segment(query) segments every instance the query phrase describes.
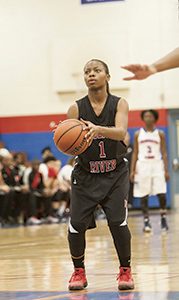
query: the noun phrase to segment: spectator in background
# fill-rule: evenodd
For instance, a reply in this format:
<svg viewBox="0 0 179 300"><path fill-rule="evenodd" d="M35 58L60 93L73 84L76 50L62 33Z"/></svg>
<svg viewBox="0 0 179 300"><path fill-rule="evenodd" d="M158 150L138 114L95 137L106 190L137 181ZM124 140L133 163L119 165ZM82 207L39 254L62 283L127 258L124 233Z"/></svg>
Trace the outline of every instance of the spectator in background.
<svg viewBox="0 0 179 300"><path fill-rule="evenodd" d="M43 148L41 152L43 161L48 157L50 156L54 156L52 152L50 147L48 146L44 148Z"/></svg>
<svg viewBox="0 0 179 300"><path fill-rule="evenodd" d="M47 192L45 192L45 186L43 182L43 178L41 172L40 174L39 169L40 161L36 160L31 161L32 166L31 171L28 176L27 178L27 182L29 186L29 188L31 195L30 199L31 197L29 212L29 217L27 221L27 225L38 225L42 223L42 221L37 218L38 213L37 209L38 207L40 211L41 209L41 217L45 217L48 213L50 198Z"/></svg>
<svg viewBox="0 0 179 300"><path fill-rule="evenodd" d="M61 169L58 175L59 183L60 183L59 190L59 205L58 214L60 218L60 221L63 222L67 221L69 213L70 196L71 184L71 176L74 166L75 162L75 158L73 157L71 158L70 158L65 166L61 168Z"/></svg>
<svg viewBox="0 0 179 300"><path fill-rule="evenodd" d="M8 208L8 215L10 219L13 223L18 224L19 222L19 218L23 205L23 201L26 203L25 195L28 196L28 188L27 186L23 184L22 178L19 174L17 169L14 166L13 156L9 153L8 155L2 158L1 161L2 165L2 169L1 172L4 183L10 188L12 196L11 199L11 203L9 203Z"/></svg>
<svg viewBox="0 0 179 300"><path fill-rule="evenodd" d="M49 208L49 214L47 219L48 223L58 223L59 221L59 219L57 215L57 211L59 206L59 182L58 177L57 177L61 167L61 161L52 156L48 156L45 160L44 158L44 164L46 165L47 169L43 174L43 178L44 184L46 189L50 191L51 201ZM41 173L41 170L39 166L39 170Z"/></svg>
<svg viewBox="0 0 179 300"><path fill-rule="evenodd" d="M47 180L48 176L48 169L46 161L46 159L50 158L49 157L54 159L55 161L55 157L54 157L50 147L48 146L44 148L43 148L41 152L42 156L42 162L39 167L39 170L40 172L43 176L44 180Z"/></svg>
<svg viewBox="0 0 179 300"><path fill-rule="evenodd" d="M10 202L11 204L11 196L10 187L6 184L5 183L2 176L1 169L0 172L0 227L4 226L8 219L8 208Z"/></svg>
<svg viewBox="0 0 179 300"><path fill-rule="evenodd" d="M16 152L18 153L15 153L13 157L14 157L14 166L18 173L21 178L24 176L24 173L26 169L26 158L25 154L21 152Z"/></svg>
<svg viewBox="0 0 179 300"><path fill-rule="evenodd" d="M1 158L2 158L10 154L10 153L5 147L4 143L1 141L0 142L0 169L2 169Z"/></svg>

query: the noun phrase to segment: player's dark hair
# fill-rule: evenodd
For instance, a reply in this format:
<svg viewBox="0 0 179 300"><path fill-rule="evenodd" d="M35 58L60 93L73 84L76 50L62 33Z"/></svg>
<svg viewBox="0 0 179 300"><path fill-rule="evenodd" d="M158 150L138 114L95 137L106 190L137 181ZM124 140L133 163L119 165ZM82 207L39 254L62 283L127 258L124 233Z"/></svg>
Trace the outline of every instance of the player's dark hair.
<svg viewBox="0 0 179 300"><path fill-rule="evenodd" d="M159 118L159 114L158 111L151 109L147 110L143 110L141 113L141 119L144 120L144 117L147 112L151 113L154 117L155 121L157 122Z"/></svg>
<svg viewBox="0 0 179 300"><path fill-rule="evenodd" d="M98 59L92 59L89 61L94 61L98 62L102 64L105 70L105 73L110 76L109 68L107 64L103 61ZM109 85L108 80L106 83L106 89L108 94L110 94Z"/></svg>

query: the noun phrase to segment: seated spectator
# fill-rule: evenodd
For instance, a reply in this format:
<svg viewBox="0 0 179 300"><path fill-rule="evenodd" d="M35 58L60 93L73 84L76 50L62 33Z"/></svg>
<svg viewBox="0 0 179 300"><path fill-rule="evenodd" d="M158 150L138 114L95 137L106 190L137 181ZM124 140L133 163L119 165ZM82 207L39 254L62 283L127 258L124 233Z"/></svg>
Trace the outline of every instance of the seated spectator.
<svg viewBox="0 0 179 300"><path fill-rule="evenodd" d="M11 195L9 186L4 182L1 171L0 172L0 227L4 226L7 221L8 217L8 208L9 204L11 201Z"/></svg>
<svg viewBox="0 0 179 300"><path fill-rule="evenodd" d="M43 148L41 152L43 161L48 157L50 156L54 156L51 150L50 146L46 146L48 147Z"/></svg>
<svg viewBox="0 0 179 300"><path fill-rule="evenodd" d="M28 186L24 185L23 182L22 177L19 173L17 168L15 168L13 158L11 154L6 155L8 156L2 157L1 161L2 167L2 168L1 172L4 183L8 186L11 192L11 203L9 203L8 208L8 220L13 223L18 224L19 222L19 218L24 207L24 205L26 206L28 202L29 193L28 192Z"/></svg>
<svg viewBox="0 0 179 300"><path fill-rule="evenodd" d="M50 156L45 159L43 164L45 167L42 171L41 167L42 163L35 161L32 162L32 170L26 174L26 182L28 182L31 192L36 196L38 207L40 206L41 213L40 216L44 218L48 223L58 223L59 219L56 215L56 205L58 197L59 183L57 176L61 165L60 161L55 159L53 156Z"/></svg>
<svg viewBox="0 0 179 300"><path fill-rule="evenodd" d="M14 161L14 166L16 170L17 168L17 171L20 177L22 178L26 169L26 158L24 153L22 152L18 152L13 155Z"/></svg>
<svg viewBox="0 0 179 300"><path fill-rule="evenodd" d="M38 208L40 208L41 212L40 218L41 217L45 218L48 213L49 208L51 200L49 195L45 188L42 175L39 171L39 169L40 161L36 160L33 160L31 164L32 166L31 170L28 174L27 178L27 182L31 193L30 209L29 213L30 215L27 221L27 225L38 225L42 223L42 221L37 218L38 212Z"/></svg>
<svg viewBox="0 0 179 300"><path fill-rule="evenodd" d="M59 181L57 176L61 167L61 162L53 157L47 157L44 161L44 162L47 166L48 172L48 176L45 181L45 185L47 189L50 189L52 198L51 199L51 214L48 218L48 222L51 223L58 223L59 221L59 219L57 213L59 206Z"/></svg>
<svg viewBox="0 0 179 300"><path fill-rule="evenodd" d="M67 163L60 171L58 175L58 179L60 184L59 189L59 197L58 195L59 202L59 206L58 213L61 222L67 221L69 214L70 197L71 183L71 177L73 169L75 162L75 158L73 157L69 159Z"/></svg>

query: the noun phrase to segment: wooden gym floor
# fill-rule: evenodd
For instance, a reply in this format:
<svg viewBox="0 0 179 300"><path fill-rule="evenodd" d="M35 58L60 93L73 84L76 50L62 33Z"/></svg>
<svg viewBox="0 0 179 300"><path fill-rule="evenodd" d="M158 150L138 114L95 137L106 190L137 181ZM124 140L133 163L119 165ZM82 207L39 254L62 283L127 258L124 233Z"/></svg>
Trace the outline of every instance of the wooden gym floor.
<svg viewBox="0 0 179 300"><path fill-rule="evenodd" d="M154 300L173 300L179 299L179 212L170 212L168 217L170 229L167 234L162 234L160 228L158 211L152 214L151 219L153 230L152 234L144 234L142 231L143 222L140 213L131 213L129 219L129 223L133 237L132 241L133 249L133 255L132 264L135 283L135 290L131 292L118 292L117 287L116 275L118 271L118 263L111 238L105 220L99 221L97 229L88 231L87 238L86 268L89 285L85 291L72 293L68 292L67 286L69 278L73 269L69 255L66 237L67 229L67 224L34 226L5 229L0 229L0 299L9 300L19 299L24 300L36 299L47 300L51 299L72 300Z"/></svg>

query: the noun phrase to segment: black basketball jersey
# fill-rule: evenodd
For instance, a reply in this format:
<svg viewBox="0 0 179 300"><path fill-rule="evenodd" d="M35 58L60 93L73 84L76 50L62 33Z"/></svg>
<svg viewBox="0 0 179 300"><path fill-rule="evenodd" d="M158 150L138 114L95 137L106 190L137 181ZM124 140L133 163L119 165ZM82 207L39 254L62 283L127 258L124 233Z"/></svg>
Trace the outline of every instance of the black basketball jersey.
<svg viewBox="0 0 179 300"><path fill-rule="evenodd" d="M91 145L87 149L87 150L78 156L78 162L83 169L85 169L91 173L97 174L110 172L116 169L117 166L121 161L125 155L126 151L126 145L121 141L116 141L105 137L100 135L100 136L95 137ZM90 121L94 124L100 126L111 127L115 126L115 118L117 110L118 101L120 101L120 98L109 94L104 107L102 111L99 116L96 115L90 102L88 96L86 96L80 100L76 101L78 106L79 114L79 119L82 118L85 120Z"/></svg>

